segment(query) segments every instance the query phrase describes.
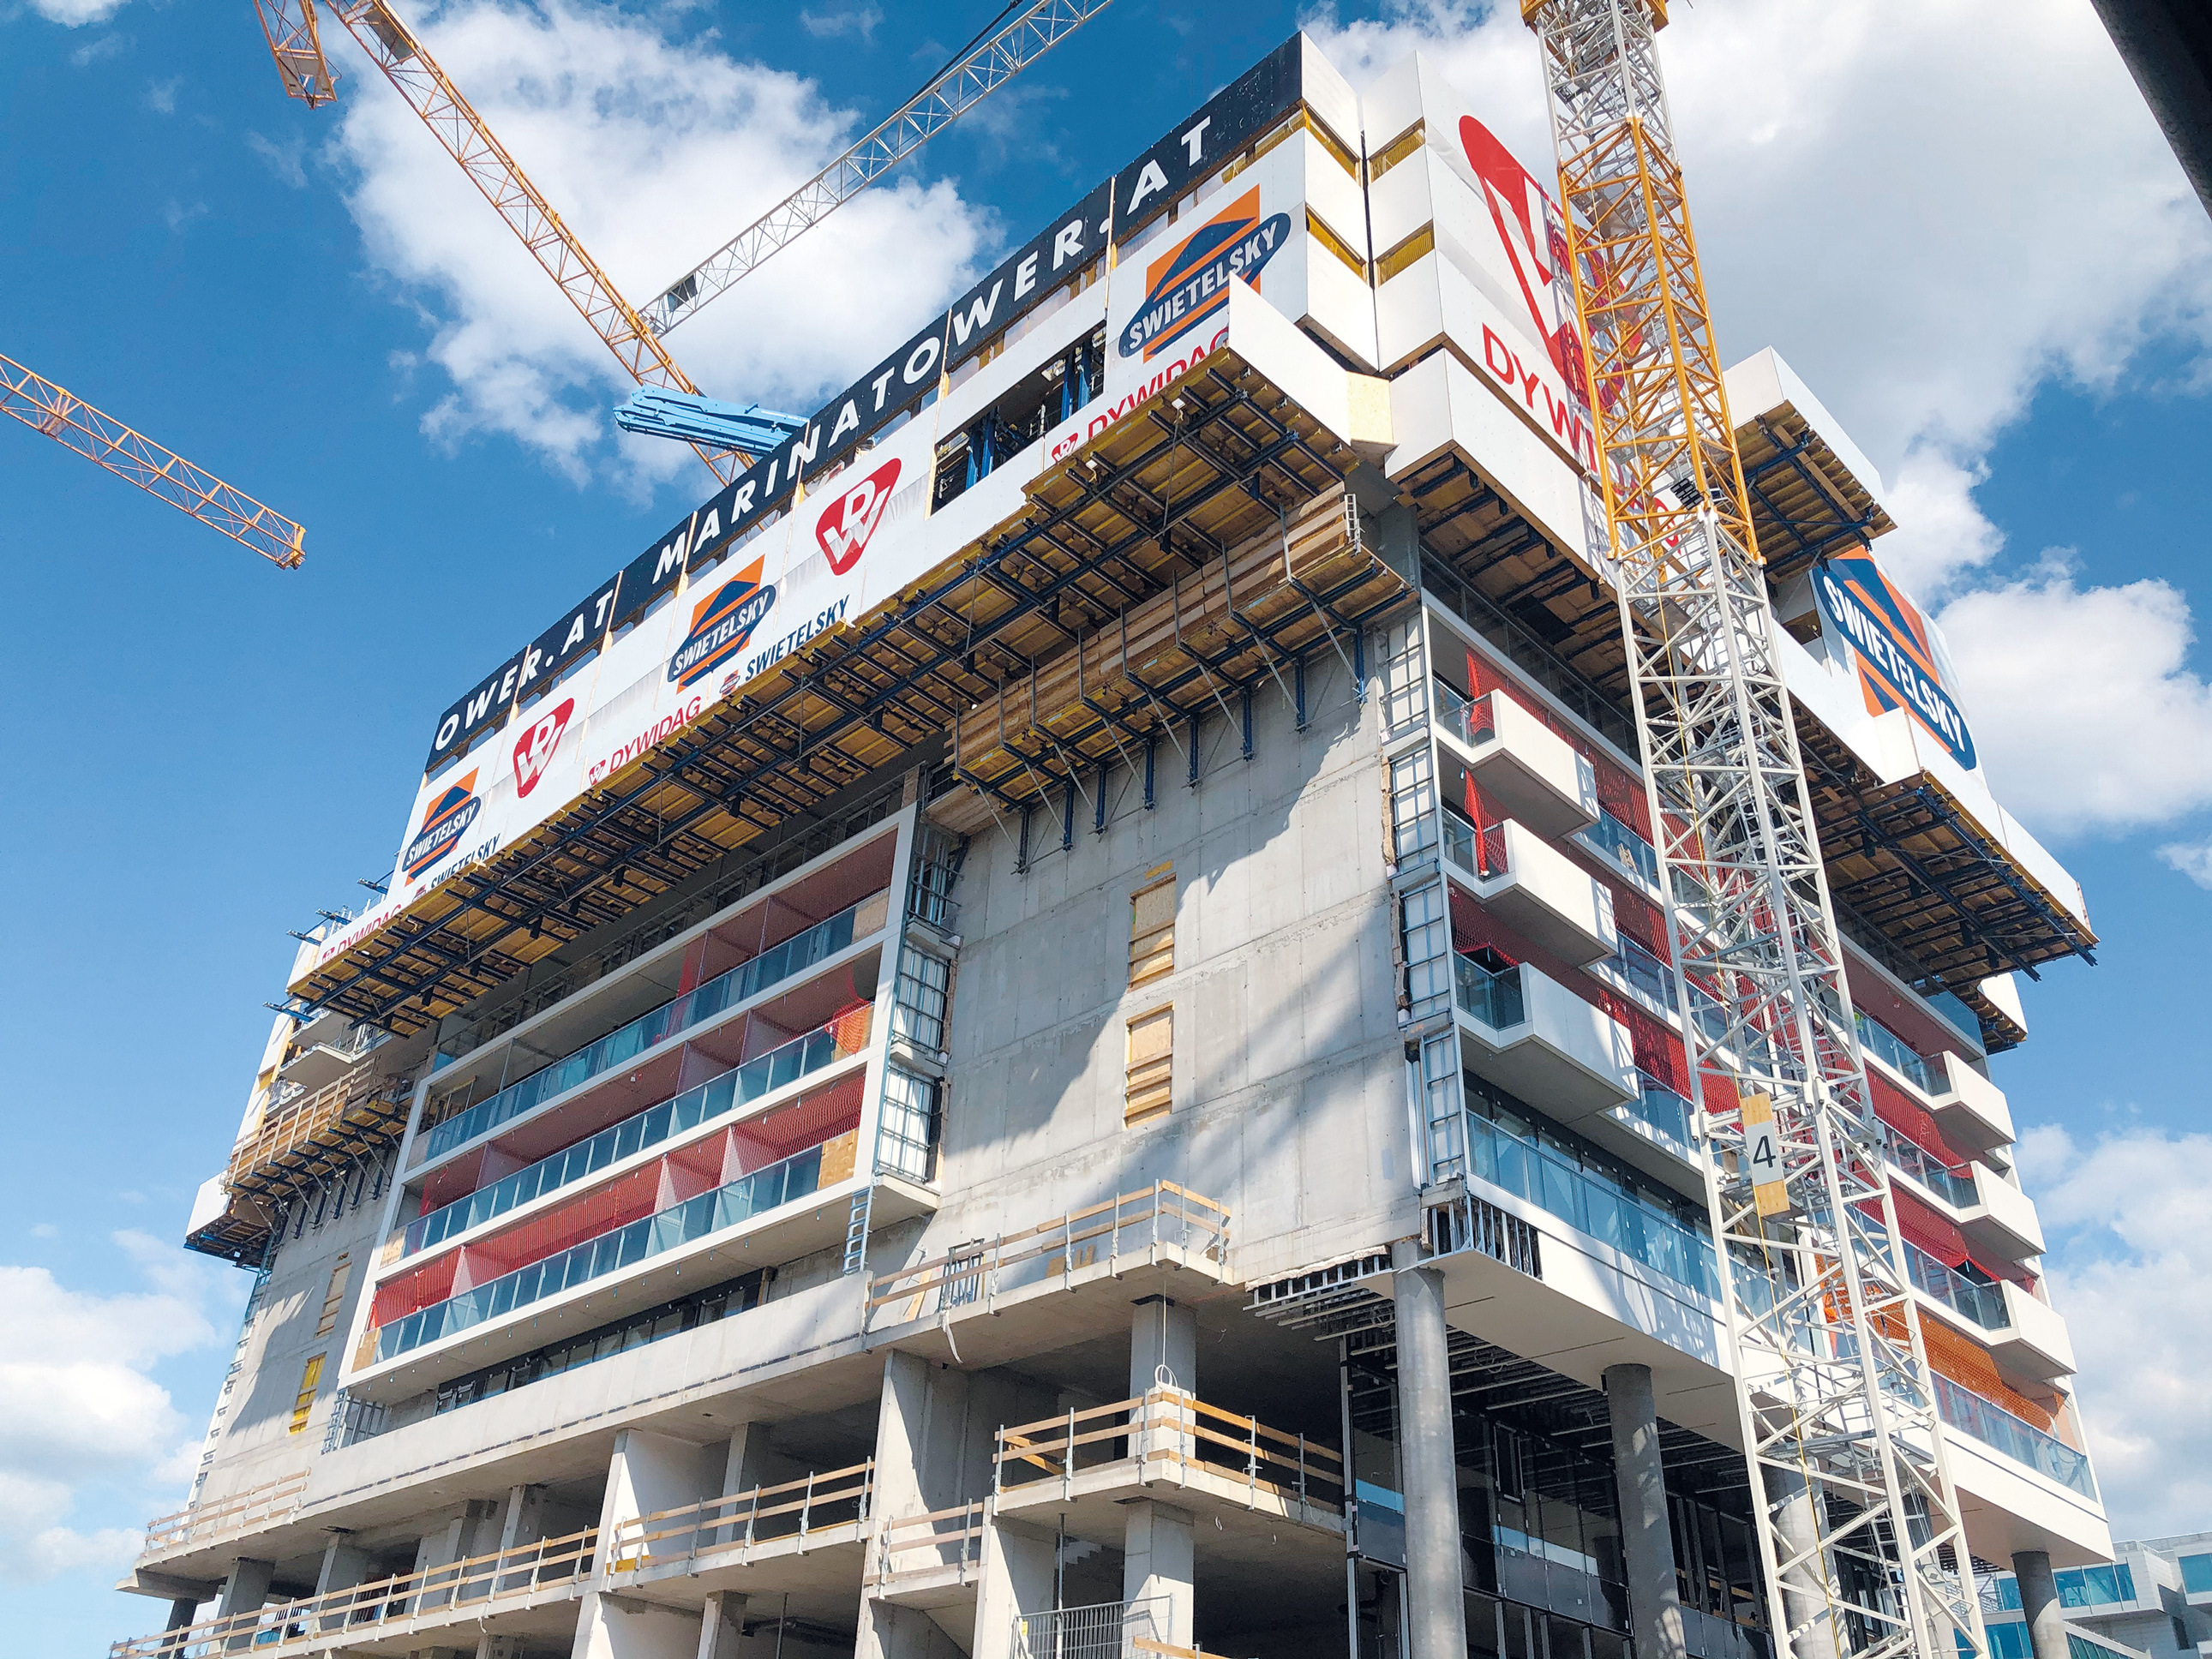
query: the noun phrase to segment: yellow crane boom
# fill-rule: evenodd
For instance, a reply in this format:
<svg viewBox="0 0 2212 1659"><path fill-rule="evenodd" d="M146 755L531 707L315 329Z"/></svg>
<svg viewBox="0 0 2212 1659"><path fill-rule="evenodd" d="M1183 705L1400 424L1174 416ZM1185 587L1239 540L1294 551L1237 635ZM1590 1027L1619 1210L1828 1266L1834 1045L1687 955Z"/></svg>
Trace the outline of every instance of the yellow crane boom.
<svg viewBox="0 0 2212 1659"><path fill-rule="evenodd" d="M0 409L283 568L296 568L302 562L303 528L295 522L10 358L0 355Z"/></svg>
<svg viewBox="0 0 2212 1659"><path fill-rule="evenodd" d="M697 394L698 388L528 177L461 91L384 0L328 0L329 9L380 69L638 384ZM316 107L334 99L336 81L321 47L313 0L254 0L263 28L287 94ZM751 463L750 455L694 443L692 448L723 483Z"/></svg>

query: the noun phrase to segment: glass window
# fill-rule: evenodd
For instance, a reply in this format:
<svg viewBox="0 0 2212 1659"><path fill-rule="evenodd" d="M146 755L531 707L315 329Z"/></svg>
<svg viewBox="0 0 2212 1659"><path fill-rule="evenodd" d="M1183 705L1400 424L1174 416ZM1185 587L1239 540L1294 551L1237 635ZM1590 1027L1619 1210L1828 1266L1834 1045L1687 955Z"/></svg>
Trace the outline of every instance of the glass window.
<svg viewBox="0 0 2212 1659"><path fill-rule="evenodd" d="M2179 1563L2185 1589L2191 1594L2212 1592L2212 1553L2180 1556Z"/></svg>

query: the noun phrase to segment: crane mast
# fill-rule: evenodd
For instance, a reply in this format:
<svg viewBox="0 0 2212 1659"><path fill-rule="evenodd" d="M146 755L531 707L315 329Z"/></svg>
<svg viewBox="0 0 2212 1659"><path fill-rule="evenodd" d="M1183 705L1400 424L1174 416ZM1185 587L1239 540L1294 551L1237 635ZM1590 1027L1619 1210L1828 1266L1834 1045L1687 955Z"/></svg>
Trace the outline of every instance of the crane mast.
<svg viewBox="0 0 2212 1659"><path fill-rule="evenodd" d="M1948 1659L1986 1650L1941 1417L1906 1269L1734 434L1655 46L1665 0L1523 0L1522 17L1539 37L1595 426L1610 554L1662 875L1683 1030L1698 1081L1711 1212L1777 1659Z"/></svg>
<svg viewBox="0 0 2212 1659"><path fill-rule="evenodd" d="M0 355L0 409L283 568L296 568L302 562L303 527L16 362Z"/></svg>

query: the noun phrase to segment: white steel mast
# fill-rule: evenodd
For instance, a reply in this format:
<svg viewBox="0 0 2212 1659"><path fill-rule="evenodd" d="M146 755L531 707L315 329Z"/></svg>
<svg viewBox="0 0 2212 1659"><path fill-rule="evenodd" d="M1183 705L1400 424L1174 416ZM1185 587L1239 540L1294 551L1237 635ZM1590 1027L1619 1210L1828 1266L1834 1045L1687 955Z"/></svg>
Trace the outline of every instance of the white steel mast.
<svg viewBox="0 0 2212 1659"><path fill-rule="evenodd" d="M1612 562L1666 897L1683 1030L1698 1086L1707 1183L1777 1659L1948 1659L1986 1651L1935 1389L1915 1310L1783 672L1655 50L1665 0L1523 0L1523 17L1540 38L1599 450Z"/></svg>

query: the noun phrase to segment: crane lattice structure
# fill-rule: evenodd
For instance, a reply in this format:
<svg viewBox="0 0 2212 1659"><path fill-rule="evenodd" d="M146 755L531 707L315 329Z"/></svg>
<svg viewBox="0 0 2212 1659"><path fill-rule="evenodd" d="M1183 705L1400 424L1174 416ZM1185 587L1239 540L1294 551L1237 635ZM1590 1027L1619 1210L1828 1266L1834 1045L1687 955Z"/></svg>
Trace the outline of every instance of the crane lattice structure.
<svg viewBox="0 0 2212 1659"><path fill-rule="evenodd" d="M512 156L469 100L385 0L326 0L326 5L502 218L638 384L697 395L697 387ZM313 0L254 0L265 36L288 94L315 108L336 97L336 80L323 55ZM749 454L694 443L694 450L723 483L751 463Z"/></svg>
<svg viewBox="0 0 2212 1659"><path fill-rule="evenodd" d="M13 360L0 355L0 409L283 568L296 568L302 562L304 530L294 521Z"/></svg>
<svg viewBox="0 0 2212 1659"><path fill-rule="evenodd" d="M977 37L902 107L829 166L667 289L648 307L648 321L660 333L675 327L891 168L1110 3L1110 0L1034 0Z"/></svg>
<svg viewBox="0 0 2212 1659"><path fill-rule="evenodd" d="M1710 1200L1777 1659L1948 1659L1986 1650L1935 1389L1915 1310L1783 672L1655 49L1665 0L1522 0L1540 46L1601 459L1601 481L1674 951L1682 1027L1698 1083Z"/></svg>

